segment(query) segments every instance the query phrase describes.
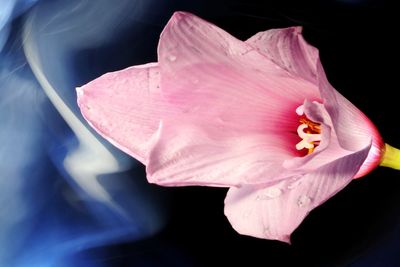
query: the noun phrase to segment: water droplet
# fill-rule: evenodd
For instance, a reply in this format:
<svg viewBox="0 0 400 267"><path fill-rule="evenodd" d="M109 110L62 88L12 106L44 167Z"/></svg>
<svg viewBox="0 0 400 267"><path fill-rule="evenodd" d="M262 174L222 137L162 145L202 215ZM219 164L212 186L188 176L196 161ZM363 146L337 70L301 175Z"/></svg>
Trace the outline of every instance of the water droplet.
<svg viewBox="0 0 400 267"><path fill-rule="evenodd" d="M288 189L291 190L298 186L303 182L300 181L296 181L291 183L287 186Z"/></svg>
<svg viewBox="0 0 400 267"><path fill-rule="evenodd" d="M289 184L287 186L288 189L291 190L300 185L303 182L299 179L303 176L299 175L294 177L289 180Z"/></svg>
<svg viewBox="0 0 400 267"><path fill-rule="evenodd" d="M256 200L258 201L262 200L266 200L273 199L278 197L282 194L282 190L278 188L274 187L270 187L272 188L267 188L264 193L265 194L257 195Z"/></svg>
<svg viewBox="0 0 400 267"><path fill-rule="evenodd" d="M300 207L304 207L308 205L312 202L311 198L305 195L303 195L299 197L297 201L297 205Z"/></svg>
<svg viewBox="0 0 400 267"><path fill-rule="evenodd" d="M177 57L173 55L170 55L167 57L169 61L173 62L176 61Z"/></svg>
<svg viewBox="0 0 400 267"><path fill-rule="evenodd" d="M278 188L274 187L272 187L267 189L265 195L270 198L274 198L278 197L282 194L282 190Z"/></svg>

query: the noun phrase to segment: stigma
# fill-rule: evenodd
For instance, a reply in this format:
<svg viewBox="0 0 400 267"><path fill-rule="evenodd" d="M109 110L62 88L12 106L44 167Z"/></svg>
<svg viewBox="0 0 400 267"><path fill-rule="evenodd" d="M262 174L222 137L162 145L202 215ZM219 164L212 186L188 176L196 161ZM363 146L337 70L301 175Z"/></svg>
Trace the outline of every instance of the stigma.
<svg viewBox="0 0 400 267"><path fill-rule="evenodd" d="M296 144L296 149L300 151L300 150L307 149L307 154L311 154L320 143L322 138L321 132L321 128L320 124L314 122L307 118L302 111L298 110L297 108L296 113L301 116L299 120L300 124L297 129L297 133L301 140L300 142Z"/></svg>

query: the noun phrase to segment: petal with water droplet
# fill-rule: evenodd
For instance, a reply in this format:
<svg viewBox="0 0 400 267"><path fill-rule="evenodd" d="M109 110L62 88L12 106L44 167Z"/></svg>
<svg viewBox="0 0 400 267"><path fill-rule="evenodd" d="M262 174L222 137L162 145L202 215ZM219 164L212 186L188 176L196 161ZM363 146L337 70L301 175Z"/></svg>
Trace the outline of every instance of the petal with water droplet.
<svg viewBox="0 0 400 267"><path fill-rule="evenodd" d="M335 194L348 184L359 169L368 154L370 145L360 151L341 158L320 168L313 172L307 174L299 180L303 182L291 190L286 190L278 197L265 201L255 201L258 195L262 195L271 190L271 188L261 188L254 186L244 186L240 188L231 188L225 200L225 213L234 229L240 233L261 238L275 239L290 243L289 236L298 226L311 210L324 202ZM250 207L254 210L251 214L245 221L237 216ZM283 181L272 187L281 188L290 184L290 181ZM268 228L267 237L264 229Z"/></svg>

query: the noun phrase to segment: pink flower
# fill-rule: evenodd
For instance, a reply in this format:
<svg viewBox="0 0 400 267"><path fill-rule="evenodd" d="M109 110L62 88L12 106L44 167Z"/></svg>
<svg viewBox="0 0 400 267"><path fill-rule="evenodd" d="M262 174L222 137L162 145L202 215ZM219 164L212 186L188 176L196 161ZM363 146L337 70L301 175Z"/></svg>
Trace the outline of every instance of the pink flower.
<svg viewBox="0 0 400 267"><path fill-rule="evenodd" d="M316 49L305 42L298 27L271 30L258 33L244 42L233 37L221 29L189 13L176 12L170 20L161 35L158 50L158 62L128 68L124 70L106 74L78 89L78 103L85 118L100 134L116 146L145 164L149 182L166 186L198 185L230 187L225 202L225 213L233 227L239 233L256 237L290 242L290 235L311 210L324 202L347 185L353 178L363 176L377 166L381 160L384 144L376 128L366 116L332 87L327 80Z"/></svg>

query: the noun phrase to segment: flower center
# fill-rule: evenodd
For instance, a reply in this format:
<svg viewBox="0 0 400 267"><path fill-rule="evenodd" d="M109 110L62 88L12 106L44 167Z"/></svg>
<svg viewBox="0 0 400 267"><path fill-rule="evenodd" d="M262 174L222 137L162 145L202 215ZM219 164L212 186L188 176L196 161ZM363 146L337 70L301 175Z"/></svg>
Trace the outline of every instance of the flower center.
<svg viewBox="0 0 400 267"><path fill-rule="evenodd" d="M299 143L296 144L296 149L299 150L307 149L307 155L312 153L315 149L320 143L321 139L321 128L320 124L314 122L307 118L302 111L299 112L295 111L301 116L299 120L300 124L297 129L298 136L302 139Z"/></svg>

